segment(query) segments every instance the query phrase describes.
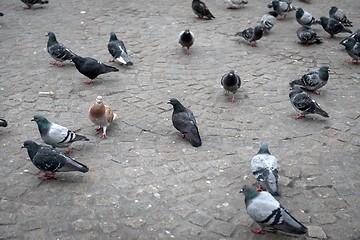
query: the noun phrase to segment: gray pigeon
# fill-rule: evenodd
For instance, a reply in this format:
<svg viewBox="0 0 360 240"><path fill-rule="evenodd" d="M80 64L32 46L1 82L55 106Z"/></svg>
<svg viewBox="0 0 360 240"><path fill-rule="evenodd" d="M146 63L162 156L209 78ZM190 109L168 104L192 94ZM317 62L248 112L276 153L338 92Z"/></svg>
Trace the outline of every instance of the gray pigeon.
<svg viewBox="0 0 360 240"><path fill-rule="evenodd" d="M39 0L20 0L28 6L28 10L29 9L35 4L39 4L44 5L42 4L46 4L50 3L46 0L47 1Z"/></svg>
<svg viewBox="0 0 360 240"><path fill-rule="evenodd" d="M174 110L173 109L172 120L173 126L179 131L181 132L181 136L184 138L188 139L192 145L192 146L197 147L201 146L202 142L200 136L195 118L191 110L183 106L177 99L173 98L167 103L172 105Z"/></svg>
<svg viewBox="0 0 360 240"><path fill-rule="evenodd" d="M321 17L320 19L320 23L325 31L330 34L330 37L332 37L336 34L343 32L346 32L351 33L353 32L349 29L343 26L343 24L338 21L334 19L325 17Z"/></svg>
<svg viewBox="0 0 360 240"><path fill-rule="evenodd" d="M208 20L210 20L215 17L209 10L205 3L199 0L193 0L192 3L192 8L193 12L197 15L199 19L202 19L204 17Z"/></svg>
<svg viewBox="0 0 360 240"><path fill-rule="evenodd" d="M98 75L107 73L112 72L116 72L120 70L116 68L105 64L104 64L93 58L87 57L83 58L83 57L77 55L72 58L72 60L75 64L76 67L79 72L89 78L89 80L85 81L84 82L88 84L92 83L93 81Z"/></svg>
<svg viewBox="0 0 360 240"><path fill-rule="evenodd" d="M273 10L277 12L279 16L279 19L284 19L286 17L287 13L292 11L296 10L296 8L292 6L291 7L291 2L283 1L273 0L275 1L272 1L271 5L273 9ZM267 5L270 6L270 5L271 4Z"/></svg>
<svg viewBox="0 0 360 240"><path fill-rule="evenodd" d="M223 87L226 95L229 91L230 92L232 93L232 97L231 102L234 103L235 101L234 94L237 92L241 85L241 80L239 76L233 71L235 70L230 70L230 71L222 76L221 80L221 84Z"/></svg>
<svg viewBox="0 0 360 240"><path fill-rule="evenodd" d="M64 66L63 62L67 60L71 61L72 56L73 58L76 54L72 51L57 41L55 34L53 32L49 32L47 33L48 39L47 46L47 50L49 54L55 61L52 61L51 64L56 65L57 61L58 61L61 63L57 65L60 67L62 67Z"/></svg>
<svg viewBox="0 0 360 240"><path fill-rule="evenodd" d="M306 26L303 26L299 28L296 33L298 38L301 41L298 43L305 45L318 44L322 43L322 39L318 36L317 35L315 31L311 28Z"/></svg>
<svg viewBox="0 0 360 240"><path fill-rule="evenodd" d="M89 171L88 167L81 163L76 161L73 159L65 155L61 152L54 148L46 146L39 145L33 141L28 140L23 143L22 148L26 148L29 156L31 160L35 167L37 167L41 171L46 173L38 177L44 177L48 179L56 179L55 172L62 172L79 171L85 173Z"/></svg>
<svg viewBox="0 0 360 240"><path fill-rule="evenodd" d="M297 8L295 16L296 16L296 20L300 25L305 26L310 26L315 23L319 23L309 12L305 11L301 8Z"/></svg>
<svg viewBox="0 0 360 240"><path fill-rule="evenodd" d="M193 44L195 39L195 38L193 33L188 29L185 30L180 32L179 37L179 42L183 48L186 47L188 51L189 49ZM185 51L185 54L191 54L187 51Z"/></svg>
<svg viewBox="0 0 360 240"><path fill-rule="evenodd" d="M252 172L256 179L259 183L261 187L259 188L266 190L271 194L275 196L279 196L280 194L278 188L278 177L277 164L277 160L269 151L267 142L262 142L259 150L257 154L252 158L251 163L251 168Z"/></svg>
<svg viewBox="0 0 360 240"><path fill-rule="evenodd" d="M245 199L246 210L248 214L254 221L260 225L261 229L251 229L253 233L260 234L265 233L262 229L266 228L270 228L273 230L278 230L286 233L293 234L302 235L307 233L307 227L306 227L298 221L283 207L280 204L271 194L265 191L259 192L253 187L248 185L245 185L240 192L244 193Z"/></svg>
<svg viewBox="0 0 360 240"><path fill-rule="evenodd" d="M7 122L5 119L0 118L0 127L7 127L8 123Z"/></svg>
<svg viewBox="0 0 360 240"><path fill-rule="evenodd" d="M357 41L353 38L351 37L347 39L346 43L344 43L345 47L345 49L348 54L352 59L351 63L355 64L359 64L360 56L360 42Z"/></svg>
<svg viewBox="0 0 360 240"><path fill-rule="evenodd" d="M299 119L305 117L306 114L318 114L324 117L329 117L328 113L321 109L320 107L315 100L312 100L310 96L299 87L298 85L294 85L290 93L289 94L290 101L293 106L297 112L301 113L299 115L292 117L295 119Z"/></svg>
<svg viewBox="0 0 360 240"><path fill-rule="evenodd" d="M110 37L108 45L108 50L109 52L112 56L113 57L113 61L115 61L126 66L132 66L133 64L130 59L127 52L126 48L122 40L119 40L114 32L110 32Z"/></svg>
<svg viewBox="0 0 360 240"><path fill-rule="evenodd" d="M33 121L37 123L40 134L42 139L46 144L50 145L55 148L56 147L63 148L68 147L68 152L70 155L71 151L70 146L73 142L78 141L88 141L90 140L86 137L76 133L66 128L55 123L49 122L48 119L43 116L39 114L35 114L32 120Z"/></svg>
<svg viewBox="0 0 360 240"><path fill-rule="evenodd" d="M260 20L260 23L263 27L264 34L265 33L269 34L271 30L274 26L276 22L276 19L278 16L277 12L273 11L270 11L262 16Z"/></svg>
<svg viewBox="0 0 360 240"><path fill-rule="evenodd" d="M238 32L234 35L236 36L240 36L244 38L245 40L249 42L250 46L255 47L256 45L256 41L262 38L263 34L263 28L265 28L261 25L259 25L254 28L251 27L246 29L241 32Z"/></svg>
<svg viewBox="0 0 360 240"><path fill-rule="evenodd" d="M237 9L248 3L248 1L244 0L224 0L227 5L227 8L230 9Z"/></svg>
<svg viewBox="0 0 360 240"><path fill-rule="evenodd" d="M346 45L344 44L348 41L346 40L351 37L355 39L357 41L355 42L360 42L360 29L359 29L353 33L348 37L344 39L339 43L344 46Z"/></svg>
<svg viewBox="0 0 360 240"><path fill-rule="evenodd" d="M340 9L334 6L329 10L329 14L330 18L332 18L340 22L345 26L350 27L352 27L352 23L347 17L343 10Z"/></svg>
<svg viewBox="0 0 360 240"><path fill-rule="evenodd" d="M320 94L317 90L327 84L329 77L329 67L327 66L321 66L323 67L318 68L307 73L303 75L300 79L294 80L289 83L292 88L295 85L297 85L304 89L311 91L313 91L317 94L319 95Z"/></svg>

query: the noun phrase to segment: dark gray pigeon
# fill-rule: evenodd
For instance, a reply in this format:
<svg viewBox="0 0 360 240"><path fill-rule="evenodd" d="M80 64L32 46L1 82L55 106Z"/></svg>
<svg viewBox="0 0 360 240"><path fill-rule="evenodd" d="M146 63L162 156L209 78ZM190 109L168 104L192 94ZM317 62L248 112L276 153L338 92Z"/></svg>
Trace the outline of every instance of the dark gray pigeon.
<svg viewBox="0 0 360 240"><path fill-rule="evenodd" d="M260 25L253 28L251 27L246 29L241 32L237 32L235 35L235 36L239 36L243 37L246 41L248 41L251 46L254 47L256 46L256 41L262 38L263 34L263 28L265 28L261 25Z"/></svg>
<svg viewBox="0 0 360 240"><path fill-rule="evenodd" d="M83 57L77 55L72 58L72 60L75 64L76 67L79 72L89 78L90 80L85 81L85 83L89 84L93 82L93 81L98 75L107 73L112 72L116 72L120 70L116 68L105 64L104 64L93 58L87 57L83 58Z"/></svg>
<svg viewBox="0 0 360 240"><path fill-rule="evenodd" d="M191 110L183 106L177 99L173 98L167 103L172 105L174 110L173 109L172 120L173 126L179 131L180 131L182 137L188 139L192 145L192 146L197 147L201 146L202 142L200 136L195 118Z"/></svg>
<svg viewBox="0 0 360 240"><path fill-rule="evenodd" d="M271 30L274 26L276 22L276 19L278 16L277 12L273 11L270 11L262 16L260 20L260 23L263 27L264 34L265 33L269 34Z"/></svg>
<svg viewBox="0 0 360 240"><path fill-rule="evenodd" d="M317 94L319 95L320 94L317 90L327 84L329 77L329 67L327 66L321 66L323 67L318 68L307 73L303 75L300 79L294 80L289 83L292 88L295 85L297 85L304 89L311 91L313 91Z"/></svg>
<svg viewBox="0 0 360 240"><path fill-rule="evenodd" d="M114 32L111 32L110 35L110 39L108 45L108 50L111 55L112 55L113 59L113 61L115 61L126 66L132 66L133 64L130 59L127 52L126 48L122 40L119 40Z"/></svg>
<svg viewBox="0 0 360 240"><path fill-rule="evenodd" d="M292 234L302 235L307 233L307 228L293 217L285 208L281 206L279 202L269 193L265 191L259 192L253 187L248 185L245 185L240 192L244 193L245 199L246 210L248 214L254 221L260 225L261 229L256 229L251 229L253 233L260 234L265 233L262 229L269 228L276 231L277 230L287 233Z"/></svg>
<svg viewBox="0 0 360 240"><path fill-rule="evenodd" d="M355 42L360 42L360 29L359 29L353 33L348 37L344 39L339 43L344 46L346 45L344 44L348 41L346 40L351 37L355 39L357 41Z"/></svg>
<svg viewBox="0 0 360 240"><path fill-rule="evenodd" d="M272 6L273 10L277 12L279 16L278 20L279 19L284 19L286 17L287 13L292 11L296 10L296 8L292 6L291 7L291 2L274 0L275 1L272 1L271 5L269 4L268 6Z"/></svg>
<svg viewBox="0 0 360 240"><path fill-rule="evenodd" d="M226 95L227 94L230 92L232 93L232 97L231 102L233 103L235 102L235 98L234 96L236 92L237 92L241 85L241 80L239 76L233 71L235 70L230 70L230 71L222 76L221 80L221 84L223 87Z"/></svg>
<svg viewBox="0 0 360 240"><path fill-rule="evenodd" d="M329 14L330 18L332 18L342 23L344 26L351 27L353 26L352 23L347 17L343 10L340 9L335 6L334 6L329 10Z"/></svg>
<svg viewBox="0 0 360 240"><path fill-rule="evenodd" d="M301 8L297 8L295 16L296 16L296 20L300 25L305 26L310 26L315 23L319 24L319 20L318 22L310 13L306 11Z"/></svg>
<svg viewBox="0 0 360 240"><path fill-rule="evenodd" d="M204 17L208 20L210 20L215 17L209 10L205 3L199 0L193 0L192 3L192 8L193 12L197 15L199 19L202 19Z"/></svg>
<svg viewBox="0 0 360 240"><path fill-rule="evenodd" d="M34 5L37 4L41 4L41 5L50 3L46 0L47 1L39 0L20 0L28 6L28 10L29 9Z"/></svg>
<svg viewBox="0 0 360 240"><path fill-rule="evenodd" d="M8 123L7 122L5 119L0 118L0 127L7 127Z"/></svg>
<svg viewBox="0 0 360 240"><path fill-rule="evenodd" d="M185 54L191 54L188 51L191 46L193 45L195 38L193 33L188 29L185 30L180 32L179 37L179 42L183 48L186 47L187 49L187 51L185 51Z"/></svg>
<svg viewBox="0 0 360 240"><path fill-rule="evenodd" d="M299 115L292 117L295 119L299 119L305 117L305 115L310 114L318 114L324 117L329 117L328 113L321 109L320 107L315 100L312 100L310 96L305 92L297 85L294 85L292 89L289 94L290 101L293 106L297 112L301 113Z"/></svg>
<svg viewBox="0 0 360 240"><path fill-rule="evenodd" d="M315 31L311 28L306 26L303 26L299 28L296 33L298 38L301 41L298 43L305 45L318 44L322 43L322 39L318 36L317 35Z"/></svg>
<svg viewBox="0 0 360 240"><path fill-rule="evenodd" d="M71 151L70 146L73 142L78 141L88 141L90 140L86 137L82 135L76 133L72 131L67 128L51 122L45 117L39 114L36 114L31 121L35 121L37 123L40 134L42 139L46 144L50 145L55 148L56 147L63 148L68 147L68 152L70 155Z"/></svg>
<svg viewBox="0 0 360 240"><path fill-rule="evenodd" d="M360 56L360 42L356 41L357 40L351 37L347 39L346 43L344 43L345 49L348 54L352 59L351 63L355 64L359 64Z"/></svg>
<svg viewBox="0 0 360 240"><path fill-rule="evenodd" d="M277 160L269 151L267 142L262 142L259 150L257 154L252 158L251 163L251 169L254 176L260 185L259 191L262 189L267 191L271 194L275 196L279 196L280 194L278 188L278 179Z"/></svg>
<svg viewBox="0 0 360 240"><path fill-rule="evenodd" d="M330 34L330 37L332 37L336 34L343 32L346 32L351 33L353 32L349 29L343 26L343 24L338 21L334 19L325 17L321 17L320 19L320 23L325 31Z"/></svg>
<svg viewBox="0 0 360 240"><path fill-rule="evenodd" d="M88 167L81 163L76 161L54 148L46 146L39 145L33 141L28 140L23 143L22 148L26 148L29 156L31 160L35 167L37 167L41 171L46 173L38 177L44 177L48 179L56 179L55 172L62 172L79 171L85 173L89 171Z"/></svg>
<svg viewBox="0 0 360 240"><path fill-rule="evenodd" d="M48 54L55 60L51 62L51 64L56 65L58 60L61 63L57 65L60 67L62 67L64 66L63 62L67 60L69 60L70 61L72 57L76 56L76 54L68 48L66 47L62 44L58 42L54 33L52 32L48 32L47 34L48 38L47 47Z"/></svg>

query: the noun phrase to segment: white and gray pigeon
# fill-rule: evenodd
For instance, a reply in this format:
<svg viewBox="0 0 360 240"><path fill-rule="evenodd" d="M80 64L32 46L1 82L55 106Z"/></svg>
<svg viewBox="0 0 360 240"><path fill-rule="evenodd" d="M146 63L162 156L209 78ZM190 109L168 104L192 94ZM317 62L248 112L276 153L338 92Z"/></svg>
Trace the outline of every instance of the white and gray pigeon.
<svg viewBox="0 0 360 240"><path fill-rule="evenodd" d="M305 45L318 44L322 43L322 40L312 28L307 26L301 26L296 32L296 34L298 38L300 41L299 43Z"/></svg>
<svg viewBox="0 0 360 240"><path fill-rule="evenodd" d="M241 85L241 80L238 74L235 73L234 70L230 70L230 71L222 76L221 80L221 84L224 89L224 93L227 94L230 92L232 93L232 97L231 102L234 103L235 101L235 93L237 92Z"/></svg>
<svg viewBox="0 0 360 240"><path fill-rule="evenodd" d="M326 85L328 81L329 77L329 67L327 66L320 66L322 67L313 70L303 75L300 79L294 80L289 83L292 88L295 85L297 85L304 89L311 91L313 91L317 94L319 95L320 94L317 90Z"/></svg>
<svg viewBox="0 0 360 240"><path fill-rule="evenodd" d="M40 114L36 114L31 121L35 121L37 123L40 134L42 139L46 144L50 145L55 148L57 147L62 148L68 148L68 152L70 155L71 151L70 146L73 142L78 141L88 141L90 140L86 137L82 135L78 134L73 131L72 131L65 127L59 125L55 123L50 122L47 118Z"/></svg>
<svg viewBox="0 0 360 240"><path fill-rule="evenodd" d="M200 0L193 0L192 3L192 9L195 15L197 15L199 19L201 19L205 17L208 20L210 20L215 17L210 11L206 5L205 3Z"/></svg>
<svg viewBox="0 0 360 240"><path fill-rule="evenodd" d="M320 17L320 23L325 31L330 34L330 37L332 37L336 34L343 32L353 33L352 32L352 31L344 26L342 23L334 19L325 17Z"/></svg>
<svg viewBox="0 0 360 240"><path fill-rule="evenodd" d="M47 47L47 51L52 58L55 60L51 62L51 64L56 65L56 64L60 67L64 66L63 62L68 60L70 61L76 54L68 48L66 47L62 44L58 42L54 33L52 32L48 32L47 34L48 38ZM57 62L61 62L58 65Z"/></svg>
<svg viewBox="0 0 360 240"><path fill-rule="evenodd" d="M301 8L297 8L296 11L295 15L296 17L296 21L302 26L311 26L313 24L318 24L320 23L318 19L317 21L310 13L306 11Z"/></svg>
<svg viewBox="0 0 360 240"><path fill-rule="evenodd" d="M177 99L173 98L167 103L172 105L173 107L172 122L174 127L179 131L180 131L182 137L190 141L191 145L195 147L199 147L202 145L202 141L199 132L195 118L191 110L183 106Z"/></svg>
<svg viewBox="0 0 360 240"><path fill-rule="evenodd" d="M297 9L291 5L291 0L290 2L284 1L275 0L273 1L272 1L271 5L273 9L273 10L277 12L279 16L278 15L278 19L284 19L286 17L287 13L293 11Z"/></svg>
<svg viewBox="0 0 360 240"><path fill-rule="evenodd" d="M350 38L349 37L345 43L344 42L345 49L349 56L352 58L351 63L355 64L359 64L360 56L360 42L356 41L356 39L351 37Z"/></svg>
<svg viewBox="0 0 360 240"><path fill-rule="evenodd" d="M335 6L332 6L329 11L329 15L331 19L332 18L340 22L345 26L349 27L353 27L352 23L347 17L343 10L340 9Z"/></svg>
<svg viewBox="0 0 360 240"><path fill-rule="evenodd" d="M289 94L290 101L292 105L295 109L297 111L301 114L298 115L293 117L295 119L300 119L305 117L305 115L310 114L318 114L324 117L329 117L328 113L326 112L322 109L320 107L315 100L311 99L312 98L297 85L294 85L291 90Z"/></svg>
<svg viewBox="0 0 360 240"><path fill-rule="evenodd" d="M111 55L112 55L113 59L112 61L113 61L117 62L126 66L132 66L133 64L128 55L124 42L121 40L119 40L114 32L111 32L110 34L110 38L108 44L108 50Z"/></svg>
<svg viewBox="0 0 360 240"><path fill-rule="evenodd" d="M355 42L360 42L360 29L359 29L346 38L342 40L339 44L343 45L344 46L346 45L344 44L348 41L346 40L351 37L355 39L357 41Z"/></svg>
<svg viewBox="0 0 360 240"><path fill-rule="evenodd" d="M260 20L260 24L264 27L263 28L264 33L269 34L271 30L274 26L276 22L276 19L278 16L277 12L273 11L270 11L262 16Z"/></svg>
<svg viewBox="0 0 360 240"><path fill-rule="evenodd" d="M79 171L85 173L89 171L89 168L85 165L67 156L61 152L56 149L51 147L38 145L36 142L30 140L26 140L23 144L22 148L26 148L29 156L34 166L44 173L38 177L44 177L48 179L56 179L55 172L62 172Z"/></svg>
<svg viewBox="0 0 360 240"><path fill-rule="evenodd" d="M271 154L268 148L268 144L264 141L262 141L258 153L252 158L251 163L251 169L254 176L260 185L260 189L266 190L271 194L275 196L279 196L280 194L278 187L278 178L277 161L276 157Z"/></svg>
<svg viewBox="0 0 360 240"><path fill-rule="evenodd" d="M305 226L297 220L283 207L280 204L271 194L265 191L258 192L253 186L245 185L240 192L244 193L245 199L246 210L248 214L262 229L251 229L253 233L260 234L264 233L263 229L268 228L272 229L274 231L278 230L286 233L300 235L306 234L308 230L306 226Z"/></svg>
<svg viewBox="0 0 360 240"><path fill-rule="evenodd" d="M228 9L237 9L243 6L243 5L248 4L248 1L244 0L224 0L226 4Z"/></svg>
<svg viewBox="0 0 360 240"><path fill-rule="evenodd" d="M195 40L194 34L188 29L184 29L186 30L180 32L179 37L179 42L183 48L185 47L187 48L187 52L185 49L185 54L189 55L189 49L193 44Z"/></svg>
<svg viewBox="0 0 360 240"><path fill-rule="evenodd" d="M2 118L0 118L0 127L7 127L8 124L6 120Z"/></svg>
<svg viewBox="0 0 360 240"><path fill-rule="evenodd" d="M30 9L33 5L38 4L45 5L43 4L47 4L50 3L46 0L45 1L41 0L20 0L28 6L28 9Z"/></svg>
<svg viewBox="0 0 360 240"><path fill-rule="evenodd" d="M263 34L263 29L265 28L261 25L259 25L254 28L252 27L246 29L241 32L238 32L234 35L236 36L240 36L244 38L248 43L249 41L250 46L255 47L256 45L256 41L262 38Z"/></svg>

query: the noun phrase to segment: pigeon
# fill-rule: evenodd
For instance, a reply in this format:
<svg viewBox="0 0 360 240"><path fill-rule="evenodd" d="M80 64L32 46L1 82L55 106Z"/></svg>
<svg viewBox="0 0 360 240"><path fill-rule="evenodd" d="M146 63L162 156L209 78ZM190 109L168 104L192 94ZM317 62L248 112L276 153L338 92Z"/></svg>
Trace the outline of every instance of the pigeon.
<svg viewBox="0 0 360 240"><path fill-rule="evenodd" d="M63 148L68 147L68 154L72 153L71 152L70 146L73 142L78 141L88 141L90 140L86 137L68 129L55 123L50 122L47 118L42 115L38 114L37 114L33 117L32 121L34 121L37 123L40 134L42 139L46 144L50 145L55 148L56 147Z"/></svg>
<svg viewBox="0 0 360 240"><path fill-rule="evenodd" d="M61 62L63 62L67 60L71 60L72 56L73 57L77 55L72 51L57 41L55 34L52 32L48 32L47 35L48 37L47 50L49 54L49 55L55 60L51 62L51 64L56 65L57 61L58 61L61 63L57 65L60 67L62 67L65 65Z"/></svg>
<svg viewBox="0 0 360 240"><path fill-rule="evenodd" d="M248 1L244 0L224 0L228 7L226 8L231 9L237 9L244 5L248 3Z"/></svg>
<svg viewBox="0 0 360 240"><path fill-rule="evenodd" d="M315 23L319 23L317 24L321 23L313 17L309 12L305 11L301 8L297 8L295 16L296 16L296 21L302 26L308 26L308 27Z"/></svg>
<svg viewBox="0 0 360 240"><path fill-rule="evenodd" d="M35 4L39 4L44 5L42 4L46 4L50 3L48 1L36 0L20 0L28 6L28 10L29 9Z"/></svg>
<svg viewBox="0 0 360 240"><path fill-rule="evenodd" d="M303 26L299 28L296 33L298 38L301 41L298 43L305 45L318 44L322 43L322 39L318 36L317 35L315 31L311 28L306 26Z"/></svg>
<svg viewBox="0 0 360 240"><path fill-rule="evenodd" d="M260 225L261 229L251 229L253 233L260 234L265 233L262 229L266 228L270 228L274 231L278 230L287 233L291 234L302 235L307 233L307 227L306 227L298 221L283 207L280 204L271 194L265 191L258 192L253 186L245 185L240 192L244 193L245 199L246 210L248 214L254 221Z"/></svg>
<svg viewBox="0 0 360 240"><path fill-rule="evenodd" d="M111 55L112 55L113 59L112 61L115 61L126 66L132 66L133 64L130 59L128 55L127 51L124 44L122 40L119 40L114 32L110 32L110 37L108 45L108 50Z"/></svg>
<svg viewBox="0 0 360 240"><path fill-rule="evenodd" d="M30 140L26 140L21 148L26 148L31 161L37 169L38 168L41 172L46 172L38 177L44 177L48 179L56 179L55 172L62 172L79 171L85 173L89 171L89 168L83 164L67 156L61 152L56 149L51 147L38 145L36 142Z"/></svg>
<svg viewBox="0 0 360 240"><path fill-rule="evenodd" d="M5 119L0 118L0 127L7 127L8 123L7 122Z"/></svg>
<svg viewBox="0 0 360 240"><path fill-rule="evenodd" d="M329 10L329 14L330 18L332 18L340 22L345 26L349 27L353 27L352 23L347 17L345 13L340 9L334 6Z"/></svg>
<svg viewBox="0 0 360 240"><path fill-rule="evenodd" d="M345 27L338 21L334 19L325 17L321 17L320 19L320 23L325 31L330 34L330 37L332 37L336 34L340 33L341 32L346 32L351 33L353 32L349 29Z"/></svg>
<svg viewBox="0 0 360 240"><path fill-rule="evenodd" d="M96 99L95 103L89 110L89 114L88 112L89 119L95 124L100 126L94 130L99 131L103 131L101 138L107 138L106 131L109 126L117 116L117 114L113 113L109 106L105 105L104 106L103 99L100 95Z"/></svg>
<svg viewBox="0 0 360 240"><path fill-rule="evenodd" d="M184 138L188 139L192 145L192 146L197 147L201 147L202 143L200 136L195 118L191 110L183 106L177 99L173 98L167 103L173 105L173 109L174 109L172 116L172 121L173 125L177 130L181 132L181 136Z"/></svg>
<svg viewBox="0 0 360 240"><path fill-rule="evenodd" d="M291 4L292 2L292 0L280 0L278 1L282 2L280 1L285 2L288 4ZM271 2L266 6L269 8L273 8L273 3Z"/></svg>
<svg viewBox="0 0 360 240"><path fill-rule="evenodd" d="M344 39L339 43L344 46L346 45L344 44L348 41L346 40L351 37L355 39L357 41L355 42L360 42L360 29L359 29L353 33L348 37Z"/></svg>
<svg viewBox="0 0 360 240"><path fill-rule="evenodd" d="M301 86L295 85L292 88L291 92L289 94L290 101L293 106L300 114L296 116L292 117L295 119L299 119L303 118L307 114L318 114L324 117L329 117L328 113L321 109L320 107L315 100L312 100L310 96L299 87Z"/></svg>
<svg viewBox="0 0 360 240"><path fill-rule="evenodd" d="M193 0L192 3L192 8L193 12L197 15L199 19L202 19L204 16L207 20L211 20L211 19L216 17L210 12L205 3L199 0Z"/></svg>
<svg viewBox="0 0 360 240"><path fill-rule="evenodd" d="M75 56L71 59L75 64L76 67L79 72L89 78L90 80L85 81L85 83L89 84L93 82L93 81L98 75L107 73L112 72L116 72L120 70L116 68L108 65L106 65L93 58L87 57L84 58L80 56Z"/></svg>
<svg viewBox="0 0 360 240"><path fill-rule="evenodd" d="M344 42L345 49L348 54L352 59L351 63L355 64L359 64L360 56L360 42L356 41L354 38L350 37L349 37L346 42L345 44Z"/></svg>
<svg viewBox="0 0 360 240"><path fill-rule="evenodd" d="M261 142L260 148L257 154L252 158L251 163L251 169L253 174L258 182L259 182L260 186L259 190L263 189L268 191L271 195L278 196L280 195L278 188L278 177L277 164L277 160L269 151L267 142Z"/></svg>
<svg viewBox="0 0 360 240"><path fill-rule="evenodd" d="M233 96L232 97L231 102L234 103L235 101L234 94L237 92L241 85L241 80L239 76L240 75L235 74L234 70L230 70L230 71L222 76L221 80L221 84L223 87L226 95L229 92L231 92Z"/></svg>
<svg viewBox="0 0 360 240"><path fill-rule="evenodd" d="M261 17L260 23L263 27L264 33L265 33L269 34L271 30L274 26L276 22L276 19L278 16L277 12L273 11L271 11L265 14Z"/></svg>
<svg viewBox="0 0 360 240"><path fill-rule="evenodd" d="M311 91L313 91L317 94L319 95L320 94L317 90L327 84L329 77L329 67L327 66L321 66L323 67L318 68L307 73L303 75L300 79L294 80L289 83L292 88L295 85L297 85L304 89Z"/></svg>
<svg viewBox="0 0 360 240"><path fill-rule="evenodd" d="M195 38L194 39L194 35L189 29L185 29L187 30L182 31L179 36L179 42L183 48L186 47L189 51L189 48L193 45ZM191 54L186 51L185 51L185 54Z"/></svg>
<svg viewBox="0 0 360 240"><path fill-rule="evenodd" d="M259 25L254 28L251 27L246 29L241 32L238 32L234 35L237 36L242 36L245 40L249 42L250 46L255 47L256 45L256 41L262 38L263 34L263 26L261 25Z"/></svg>
<svg viewBox="0 0 360 240"><path fill-rule="evenodd" d="M273 0L275 1L272 1L271 5L273 9L273 10L277 12L279 16L278 19L284 19L286 17L287 13L292 11L296 10L296 8L292 6L291 7L291 2L289 3L285 1ZM269 4L268 6L270 6Z"/></svg>

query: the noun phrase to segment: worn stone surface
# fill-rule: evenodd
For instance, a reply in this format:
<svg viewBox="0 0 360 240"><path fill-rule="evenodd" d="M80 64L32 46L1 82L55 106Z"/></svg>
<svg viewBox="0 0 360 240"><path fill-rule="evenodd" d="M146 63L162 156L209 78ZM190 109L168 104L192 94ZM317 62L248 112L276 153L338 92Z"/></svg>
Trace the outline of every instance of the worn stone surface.
<svg viewBox="0 0 360 240"><path fill-rule="evenodd" d="M339 42L349 34L343 32L330 39L319 24L313 27L324 40L323 44L306 47L298 44L295 32L299 27L293 12L275 25L271 34L262 38L254 48L236 37L234 33L257 24L261 16L269 10L266 6L269 1L251 1L239 10L228 10L222 0L205 0L207 5L217 18L210 21L196 19L191 9L191 1L144 1L82 0L52 1L48 4L25 11L23 2L0 0L4 16L0 18L0 116L9 122L8 128L0 128L0 238L7 239L265 239L292 239L321 238L352 240L360 238L359 165L360 133L359 82L359 66L344 63L350 59ZM279 165L281 195L278 199L285 208L309 228L309 235L298 238L275 232L256 237L250 230L253 222L246 213L243 195L238 192L244 184L256 184L250 169L250 160L257 151L261 140L266 140ZM73 143L73 157L91 168L88 173L59 173L56 181L37 179L38 171L31 163L25 150L20 148L24 140L30 139L42 144L36 124L30 120L35 113L42 113L51 120L89 137L91 142ZM124 41L134 66L128 68L114 63L107 63L119 68L119 72L102 75L91 85L83 84L84 78L69 61L61 68L48 64L52 60L46 51L47 31L55 32L58 40L78 54L106 62L111 59L106 46L112 30ZM288 82L323 64L329 65L331 69L329 83L320 90L321 95L309 94L329 113L330 118L312 115L300 120L291 119L296 113L290 103ZM195 113L204 146L194 148L179 136L171 122L172 107L165 102L174 96ZM360 27L358 0L329 1L313 1L309 4L296 0L292 3L307 10L316 17L327 16L331 6L335 5L344 10L354 26L354 31ZM108 131L108 139L100 139L86 113L98 95L119 115ZM236 103L230 103L220 86L221 75L233 68L242 78L242 85L235 97ZM178 43L178 33L188 27L197 38L186 56ZM54 97L38 95L53 90Z"/></svg>

